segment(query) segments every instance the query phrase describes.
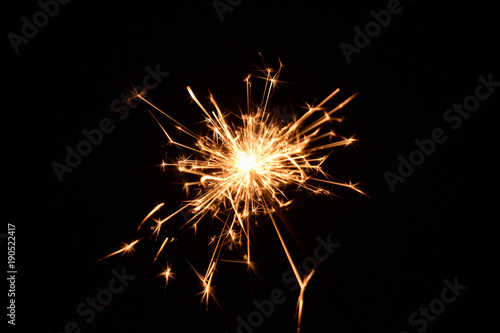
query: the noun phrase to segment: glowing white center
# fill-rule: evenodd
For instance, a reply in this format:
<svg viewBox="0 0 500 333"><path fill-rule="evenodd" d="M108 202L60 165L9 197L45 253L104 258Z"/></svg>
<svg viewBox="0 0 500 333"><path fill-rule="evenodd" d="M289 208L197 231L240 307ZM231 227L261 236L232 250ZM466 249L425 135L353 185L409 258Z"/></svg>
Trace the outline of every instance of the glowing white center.
<svg viewBox="0 0 500 333"><path fill-rule="evenodd" d="M236 165L239 170L244 172L248 172L252 170L256 165L256 161L251 157L245 154L242 154L238 157Z"/></svg>

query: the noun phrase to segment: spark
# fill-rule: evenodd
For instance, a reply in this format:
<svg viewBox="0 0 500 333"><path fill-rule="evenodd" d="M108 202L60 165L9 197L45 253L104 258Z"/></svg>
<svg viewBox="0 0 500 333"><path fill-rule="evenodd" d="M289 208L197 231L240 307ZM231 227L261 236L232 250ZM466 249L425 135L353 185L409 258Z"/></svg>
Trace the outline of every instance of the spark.
<svg viewBox="0 0 500 333"><path fill-rule="evenodd" d="M167 267L163 269L163 271L157 276L164 278L165 280L165 286L167 286L169 282L169 280L175 280L174 275L175 275L171 270L171 265L167 263Z"/></svg>
<svg viewBox="0 0 500 333"><path fill-rule="evenodd" d="M126 253L131 253L135 250L134 247L140 240L141 239L138 239L128 244L126 243L123 244L122 248L98 260L100 261L102 260L118 254L122 253L122 255Z"/></svg>
<svg viewBox="0 0 500 333"><path fill-rule="evenodd" d="M251 258L252 230L258 215L265 215L271 220L284 252L300 287L300 292L297 303L298 333L301 325L305 289L314 273L314 269L303 277L299 274L278 226L277 216L290 232L291 227L283 216L282 209L290 205L294 199L287 196L287 190L293 188L313 193L329 195L333 193L323 187L330 185L345 187L365 195L355 183L338 181L323 170L321 166L333 149L351 145L358 140L353 137L346 138L331 130L323 133L322 128L333 121L341 122L343 118L332 117L357 95L355 94L330 108L326 107L327 103L340 92L336 89L317 105L307 105L307 111L294 121L285 124L277 120L267 109L283 66L281 61L277 70L266 67L256 76L248 75L244 80L247 95L246 111L241 111L239 116L232 118L230 113L223 112L213 96L209 93L210 109L200 102L193 90L188 86L187 91L203 113L207 134L198 135L146 99L143 92L136 92L135 96L169 119L176 129L194 139L196 143L190 146L175 141L158 119L149 111L164 133L170 143L190 153L190 157L179 158L177 163L161 163L162 169L175 168L181 173L193 175L196 181L184 183L186 192L191 188L201 189L186 205L162 219L153 219L156 224L152 232L158 237L162 225L184 210L189 210L193 214L186 223L195 229L201 220L209 220L220 230L217 235L210 237L211 256L205 273L201 274L189 263L200 281L202 287L201 298L208 305L209 298L214 298L213 279L220 261L244 262L251 270L254 266ZM252 82L254 78L264 80L264 89L259 103L254 103L252 96ZM223 248L234 247L241 252L241 261L224 257ZM163 207L161 202L139 224L139 229L157 212ZM106 257L130 251L139 239ZM166 236L156 255L155 262L172 238ZM169 266L160 274L168 281L174 276Z"/></svg>

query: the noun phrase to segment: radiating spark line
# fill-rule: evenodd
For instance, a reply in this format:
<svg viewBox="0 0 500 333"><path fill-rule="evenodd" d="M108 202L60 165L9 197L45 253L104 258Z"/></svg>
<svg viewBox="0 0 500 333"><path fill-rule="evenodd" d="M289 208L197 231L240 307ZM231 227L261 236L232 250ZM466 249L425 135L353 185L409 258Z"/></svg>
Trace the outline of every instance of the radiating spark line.
<svg viewBox="0 0 500 333"><path fill-rule="evenodd" d="M98 260L99 261L121 253L129 253L134 251L133 247L141 240L139 239L128 244L124 244L124 246L120 249Z"/></svg>
<svg viewBox="0 0 500 333"><path fill-rule="evenodd" d="M160 203L143 219L138 228L138 232L145 221L146 221L157 211L164 205L164 203Z"/></svg>
<svg viewBox="0 0 500 333"><path fill-rule="evenodd" d="M164 241L156 255L154 259L154 261L156 261L159 255L163 249L165 245L166 245L169 240L169 237L166 237Z"/></svg>
<svg viewBox="0 0 500 333"><path fill-rule="evenodd" d="M357 140L353 137L345 138L331 130L325 133L321 131L326 124L333 121L341 122L342 118L331 118L358 94L354 94L329 110L324 106L341 91L337 88L317 105L307 105L307 111L297 119L285 125L276 120L267 109L283 66L281 60L276 71L267 66L256 78L265 80L260 104L252 104L252 74L244 79L247 95L246 108L234 122L221 109L213 96L209 93L209 100L214 110L208 110L188 85L187 90L192 99L203 112L208 133L204 135L198 135L146 99L143 93L136 92L136 98L140 99L173 122L176 129L196 140L194 147L176 142L152 112L148 110L160 127L171 144L194 152L192 157L180 158L176 164L162 163L162 167L176 167L179 172L198 177L198 181L185 182L184 187L188 194L190 187L198 186L201 190L180 209L162 219L153 219L156 223L152 235L159 236L162 224L170 220L186 208L194 214L183 226L190 225L196 232L198 223L208 215L216 226L220 227L220 232L210 239L212 253L205 274L201 275L188 260L188 262L200 281L202 287L201 302L205 302L207 307L211 297L216 301L212 283L219 261L245 262L252 269L251 252L251 222L259 213L269 217L300 287L300 292L297 303L297 332L301 326L305 290L315 270L301 278L278 226L277 215L293 237L297 235L281 210L291 204L294 199L287 196L286 191L291 187L319 194L333 194L320 185L332 185L345 187L365 195L354 183L337 181L320 167L334 148L353 144ZM242 252L242 261L224 258L222 249L227 246L234 247ZM105 257L131 251L138 239ZM138 229L165 205L163 203L156 206L141 222ZM156 262L166 245L173 240L170 236L164 239L154 259ZM173 274L168 266L162 273L167 283ZM296 240L300 248L301 243Z"/></svg>

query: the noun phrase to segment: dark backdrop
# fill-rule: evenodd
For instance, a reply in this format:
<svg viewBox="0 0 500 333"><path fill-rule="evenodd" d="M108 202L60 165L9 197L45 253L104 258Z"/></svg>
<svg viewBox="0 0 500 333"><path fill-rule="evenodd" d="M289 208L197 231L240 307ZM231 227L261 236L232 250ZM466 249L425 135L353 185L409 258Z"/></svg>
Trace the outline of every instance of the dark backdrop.
<svg viewBox="0 0 500 333"><path fill-rule="evenodd" d="M384 28L374 23L374 13L387 9L389 1L231 1L219 1L230 8L219 16L212 1L123 1L103 4L75 1L50 7L45 23L40 2L21 1L5 10L7 26L4 32L7 57L3 117L3 146L4 234L9 222L16 225L16 328L23 332L123 332L295 332L294 312L298 293L281 277L289 268L269 220L262 219L255 231L254 256L258 271L251 275L239 264L220 264L214 282L220 307L212 301L207 311L199 302L201 286L182 255L186 255L202 272L206 264L203 233L195 240L186 232L180 241L170 246L158 264L152 262L158 243L143 241L134 255L96 261L137 237L137 225L157 203L166 202L162 214L175 210L183 198L180 176L173 170L163 173L157 166L166 154L173 159L179 151L166 146L166 139L143 103L126 111L121 99L133 85L140 85L149 68L170 73L147 95L156 105L198 132L202 112L191 102L185 87L190 84L204 103L208 88L223 107L234 110L245 103L244 77L262 62L258 52L274 67L280 58L285 65L281 79L290 83L279 86L271 105L299 114L305 102L320 101L337 87L342 91L332 105L358 91L360 95L341 112L347 119L338 130L345 135L355 134L361 142L353 148L334 150L324 169L342 180L357 181L370 198L337 187L331 190L341 198L328 198L300 195L286 214L309 250L314 251L318 237L341 245L321 264L306 291L302 332L474 332L493 326L498 308L496 295L498 251L497 174L499 87L459 124L442 118L452 105L474 100L479 76L499 83L497 8L492 4L454 2L448 4L403 0ZM109 120L113 129L70 173L63 173L61 182L52 168L54 161L65 163L67 145L74 149L85 137L82 131L96 129L104 118ZM447 137L425 160L391 190L384 173L398 174L399 155L406 159L418 149L414 141L428 139L435 128L441 128ZM91 319L88 297L105 296L114 271L134 277ZM264 305L276 288L283 293L284 303L275 306L268 317L256 314L255 300ZM468 286L447 305L441 301L446 281ZM13 33L21 37L23 27L35 17L41 22L37 32L24 28L29 37L15 47L9 40ZM165 288L163 280L155 276L167 261L172 263L176 279ZM372 30L370 40L355 40L357 28L364 30L367 23ZM437 315L417 315L409 322L412 314L430 306ZM356 52L346 57L340 45L357 46ZM257 328L237 328L250 319ZM291 245L298 264L304 256ZM76 312L83 302L86 315ZM182 225L181 215L171 224ZM1 241L6 254L6 238Z"/></svg>

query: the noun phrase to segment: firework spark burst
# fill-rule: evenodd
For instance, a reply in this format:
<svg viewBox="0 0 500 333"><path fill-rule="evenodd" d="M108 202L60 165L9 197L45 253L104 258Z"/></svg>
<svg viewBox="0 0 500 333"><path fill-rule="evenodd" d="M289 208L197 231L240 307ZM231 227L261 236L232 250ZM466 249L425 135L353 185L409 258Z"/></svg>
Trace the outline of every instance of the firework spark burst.
<svg viewBox="0 0 500 333"><path fill-rule="evenodd" d="M293 199L286 193L292 188L318 194L331 195L328 186L343 186L363 194L356 184L341 182L324 172L321 166L333 149L350 145L357 140L353 137L343 137L332 130L322 131L325 126L342 119L333 116L354 98L356 93L330 109L325 106L340 90L335 90L317 105L306 105L306 111L297 119L284 125L268 111L268 106L276 86L282 67L281 61L277 70L267 67L254 76L248 75L244 80L246 87L246 110L240 110L240 115L234 118L221 110L213 96L209 93L210 111L199 101L191 88L187 87L190 96L203 112L207 135L198 135L147 100L142 92L134 91L134 98L138 98L169 119L178 130L192 137L197 143L192 147L175 141L156 117L153 112L149 111L160 127L171 144L191 153L191 157L178 159L176 163L162 163L162 168L176 168L180 173L193 175L197 180L185 183L186 192L194 188L202 189L182 207L165 218L151 218L164 206L164 202L158 205L140 222L139 230L149 221L153 221L151 238L158 239L162 225L187 208L192 214L186 224L196 229L200 222L207 220L218 224L219 233L210 239L211 253L205 273L201 274L189 263L202 284L201 301L208 305L209 299L215 299L212 283L219 261L244 262L249 268L253 268L251 253L254 221L258 216L266 215L271 220L287 259L300 286L300 292L297 303L298 333L301 325L305 289L314 273L314 270L301 278L277 223L279 220L291 231L291 227L281 211L292 203ZM252 82L254 78L264 80L264 89L258 103L252 101ZM223 251L228 246L235 246L243 250L240 260L225 258ZM138 239L105 257L131 252L133 247L142 239ZM156 261L167 244L176 240L171 237L165 237L153 261ZM173 279L170 263L160 275L164 278L166 284Z"/></svg>

